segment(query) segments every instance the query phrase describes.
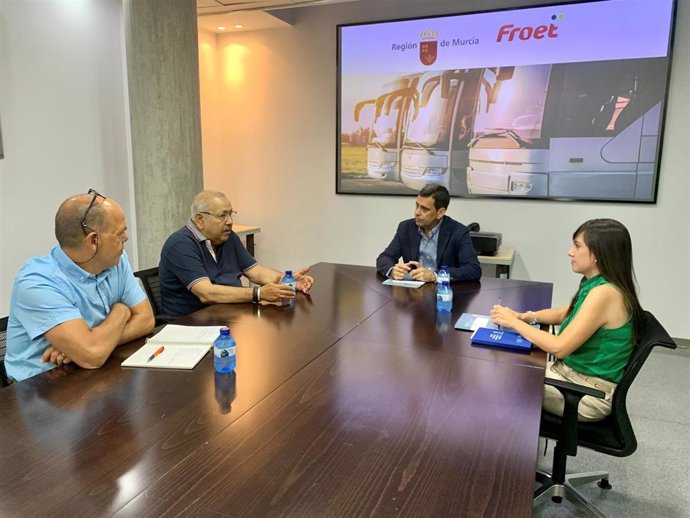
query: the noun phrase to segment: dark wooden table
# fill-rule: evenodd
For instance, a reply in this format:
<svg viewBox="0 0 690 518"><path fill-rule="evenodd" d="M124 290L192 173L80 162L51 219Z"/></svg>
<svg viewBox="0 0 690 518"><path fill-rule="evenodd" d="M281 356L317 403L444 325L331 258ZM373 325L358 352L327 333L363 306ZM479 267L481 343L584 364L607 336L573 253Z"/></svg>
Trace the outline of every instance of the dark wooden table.
<svg viewBox="0 0 690 518"><path fill-rule="evenodd" d="M238 344L237 376L216 379L210 354L192 372L121 368L119 364L141 344L141 340L119 348L104 367L94 372L66 366L0 390L0 516L66 515L81 516L495 516L531 516L545 355L538 351L522 354L472 346L467 333L452 329L462 311L486 314L497 300L522 310L551 305L551 284L493 279L455 285L452 315L436 314L433 285L415 290L382 286L373 268L319 263L311 270L317 281L310 296L299 295L294 306L217 305L180 320L191 325L230 325Z"/></svg>

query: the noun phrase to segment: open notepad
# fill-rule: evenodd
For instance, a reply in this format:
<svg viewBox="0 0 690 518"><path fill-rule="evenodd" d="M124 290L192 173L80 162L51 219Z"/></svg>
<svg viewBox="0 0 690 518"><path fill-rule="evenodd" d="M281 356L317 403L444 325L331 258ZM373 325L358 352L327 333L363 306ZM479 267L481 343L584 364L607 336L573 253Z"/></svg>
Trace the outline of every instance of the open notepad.
<svg viewBox="0 0 690 518"><path fill-rule="evenodd" d="M219 326L206 326L202 327L173 325L168 325L147 341L144 345L121 364L124 367L168 368L173 369L192 369L206 354L219 334ZM162 346L164 350L156 355L153 359L149 360Z"/></svg>

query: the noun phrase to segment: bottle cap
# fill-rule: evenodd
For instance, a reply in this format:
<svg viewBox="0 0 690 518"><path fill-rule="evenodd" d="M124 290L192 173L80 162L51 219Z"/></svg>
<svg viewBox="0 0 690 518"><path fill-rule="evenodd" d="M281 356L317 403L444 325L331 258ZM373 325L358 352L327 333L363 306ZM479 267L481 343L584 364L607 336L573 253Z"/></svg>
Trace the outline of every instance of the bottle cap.
<svg viewBox="0 0 690 518"><path fill-rule="evenodd" d="M288 276L292 276L292 271L290 270L286 270L285 275Z"/></svg>
<svg viewBox="0 0 690 518"><path fill-rule="evenodd" d="M225 326L224 326L220 328L220 334L229 336L230 335L230 331L229 327Z"/></svg>
<svg viewBox="0 0 690 518"><path fill-rule="evenodd" d="M448 268L448 266L446 265L441 265L440 270L447 270Z"/></svg>

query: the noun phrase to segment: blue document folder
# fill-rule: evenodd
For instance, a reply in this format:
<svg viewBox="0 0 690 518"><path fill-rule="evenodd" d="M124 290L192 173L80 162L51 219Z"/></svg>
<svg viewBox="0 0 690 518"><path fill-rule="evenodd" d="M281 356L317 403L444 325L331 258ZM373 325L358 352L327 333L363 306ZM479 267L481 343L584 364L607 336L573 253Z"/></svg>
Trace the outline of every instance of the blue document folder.
<svg viewBox="0 0 690 518"><path fill-rule="evenodd" d="M472 343L484 345L523 351L529 351L532 344L516 332L500 329L493 329L480 327L474 333L471 339Z"/></svg>

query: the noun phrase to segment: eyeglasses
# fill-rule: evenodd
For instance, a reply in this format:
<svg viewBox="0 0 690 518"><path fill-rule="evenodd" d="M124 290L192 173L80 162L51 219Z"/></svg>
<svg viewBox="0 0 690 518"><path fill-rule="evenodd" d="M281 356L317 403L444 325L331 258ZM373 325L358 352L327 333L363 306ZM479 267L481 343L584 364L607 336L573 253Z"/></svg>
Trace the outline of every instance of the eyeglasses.
<svg viewBox="0 0 690 518"><path fill-rule="evenodd" d="M107 198L93 189L89 189L87 193L88 194L93 196L80 222L80 224L85 235L89 233L95 231L85 224L89 213L94 205L97 198L100 197L106 200Z"/></svg>
<svg viewBox="0 0 690 518"><path fill-rule="evenodd" d="M234 218L234 216L238 214L238 212L233 210L229 210L231 211L227 211L220 213L222 214L215 214L213 213L200 211L199 213L202 214L209 215L219 220L220 221L226 221L229 217L230 219Z"/></svg>

